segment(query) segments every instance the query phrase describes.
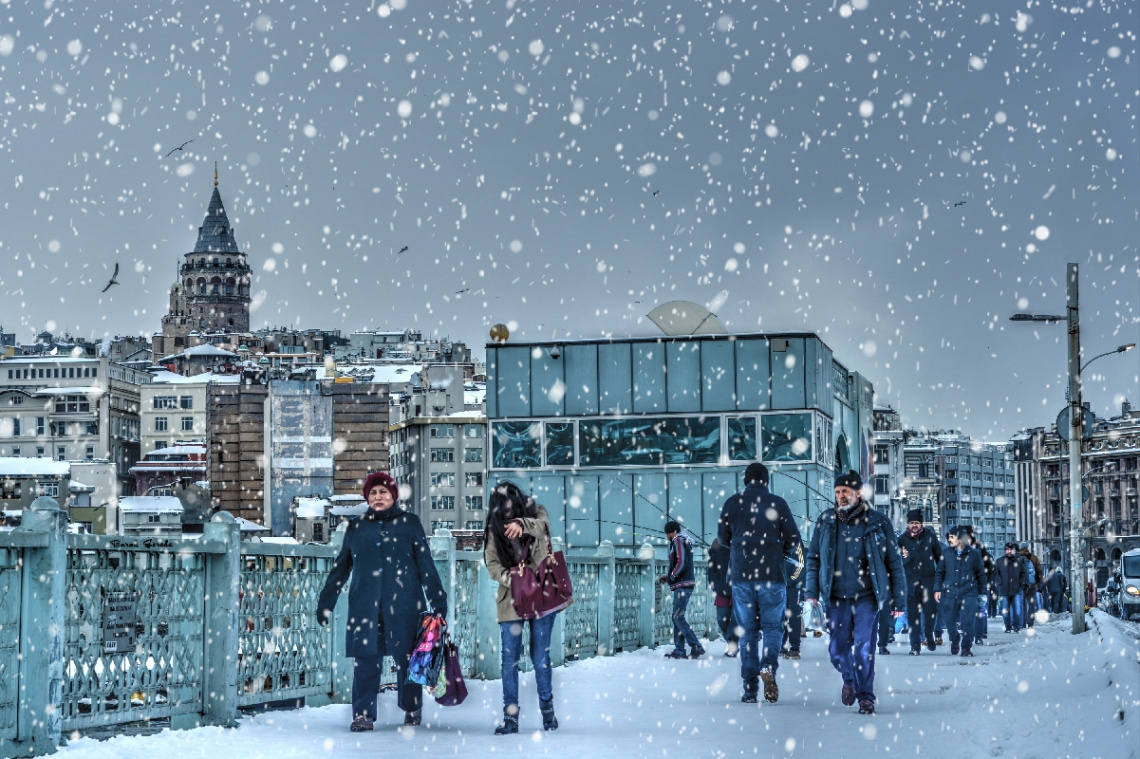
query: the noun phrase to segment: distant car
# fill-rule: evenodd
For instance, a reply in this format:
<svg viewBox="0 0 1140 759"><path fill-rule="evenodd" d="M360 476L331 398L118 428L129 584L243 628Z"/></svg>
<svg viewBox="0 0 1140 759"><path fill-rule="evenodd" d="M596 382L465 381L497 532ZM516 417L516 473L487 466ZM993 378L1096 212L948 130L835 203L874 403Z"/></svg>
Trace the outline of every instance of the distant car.
<svg viewBox="0 0 1140 759"><path fill-rule="evenodd" d="M1125 620L1130 619L1133 614L1140 614L1140 547L1124 553L1121 557L1118 569L1120 576L1120 590L1118 594L1121 616Z"/></svg>

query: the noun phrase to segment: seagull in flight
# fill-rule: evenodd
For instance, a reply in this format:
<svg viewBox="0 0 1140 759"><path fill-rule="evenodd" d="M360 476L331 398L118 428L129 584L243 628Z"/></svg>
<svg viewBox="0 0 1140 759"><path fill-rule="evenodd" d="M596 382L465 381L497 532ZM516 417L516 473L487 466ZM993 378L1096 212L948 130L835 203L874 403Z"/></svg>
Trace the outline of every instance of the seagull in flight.
<svg viewBox="0 0 1140 759"><path fill-rule="evenodd" d="M404 247L400 249L397 253L397 255L401 254L409 249L408 246L404 246Z"/></svg>
<svg viewBox="0 0 1140 759"><path fill-rule="evenodd" d="M174 153L172 152L181 151L185 146L196 140L191 139L191 140L185 142L181 145L172 149L172 150L165 155L168 157Z"/></svg>
<svg viewBox="0 0 1140 759"><path fill-rule="evenodd" d="M954 207L958 207L966 204L968 202L963 200L964 201L959 201L954 203Z"/></svg>
<svg viewBox="0 0 1140 759"><path fill-rule="evenodd" d="M120 284L117 280L117 276L119 271L119 266L116 262L112 276L107 284L101 291L105 293L111 286L115 285Z"/></svg>
<svg viewBox="0 0 1140 759"><path fill-rule="evenodd" d="M460 294L464 293L469 292L470 288L466 288L464 289L459 290L454 294Z"/></svg>

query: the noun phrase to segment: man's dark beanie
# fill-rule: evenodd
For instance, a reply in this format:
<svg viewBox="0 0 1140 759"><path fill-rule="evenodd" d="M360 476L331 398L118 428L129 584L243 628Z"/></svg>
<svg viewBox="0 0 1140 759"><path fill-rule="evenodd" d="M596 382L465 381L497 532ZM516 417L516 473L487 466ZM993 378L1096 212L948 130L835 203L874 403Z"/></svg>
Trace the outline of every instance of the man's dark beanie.
<svg viewBox="0 0 1140 759"><path fill-rule="evenodd" d="M664 529L665 534L676 533L681 532L681 527L679 523L675 521L671 520L665 524Z"/></svg>
<svg viewBox="0 0 1140 759"><path fill-rule="evenodd" d="M846 487L856 491L862 490L863 483L859 473L853 470L849 470L848 472L837 477L834 482L834 487Z"/></svg>
<svg viewBox="0 0 1140 759"><path fill-rule="evenodd" d="M955 535L959 541L970 542L971 534L970 530L965 526L960 526L956 528Z"/></svg>
<svg viewBox="0 0 1140 759"><path fill-rule="evenodd" d="M769 479L769 472L766 466L761 463L752 463L745 469L744 480L745 485L756 482L767 486Z"/></svg>
<svg viewBox="0 0 1140 759"><path fill-rule="evenodd" d="M909 524L909 522L924 522L922 509L912 509L907 512L906 520Z"/></svg>

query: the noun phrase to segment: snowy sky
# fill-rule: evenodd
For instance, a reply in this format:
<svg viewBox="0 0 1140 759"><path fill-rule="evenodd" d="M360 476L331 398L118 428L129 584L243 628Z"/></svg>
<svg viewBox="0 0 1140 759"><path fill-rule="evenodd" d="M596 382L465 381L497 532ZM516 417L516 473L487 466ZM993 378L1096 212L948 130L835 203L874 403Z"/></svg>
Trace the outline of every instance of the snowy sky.
<svg viewBox="0 0 1140 759"><path fill-rule="evenodd" d="M193 246L219 164L221 194L256 273L254 325L388 329L411 327L483 346L490 324L508 322L519 340L659 334L643 315L662 302L684 298L708 305L730 331L817 331L845 364L867 376L910 426L961 429L979 438L1002 439L1024 426L1049 425L1063 405L1066 364L1063 326L1011 324L1012 312L1064 313L1066 261L1082 264L1082 327L1086 358L1135 340L1140 330L1137 181L1140 83L1135 2L773 2L626 0L580 3L443 0L239 2L0 2L0 153L8 178L0 192L0 323L26 340L44 327L90 337L157 330L177 263ZM1117 412L1124 397L1140 404L1139 350L1100 360L1086 379L1086 397L1101 416ZM123 285L99 294L116 262Z"/></svg>

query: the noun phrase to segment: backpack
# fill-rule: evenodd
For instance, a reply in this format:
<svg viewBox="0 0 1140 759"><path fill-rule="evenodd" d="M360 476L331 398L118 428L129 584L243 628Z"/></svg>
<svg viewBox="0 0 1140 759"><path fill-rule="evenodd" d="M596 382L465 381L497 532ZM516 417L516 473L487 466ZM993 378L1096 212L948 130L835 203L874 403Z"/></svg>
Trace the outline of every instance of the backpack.
<svg viewBox="0 0 1140 759"><path fill-rule="evenodd" d="M1022 560L1026 570L1027 578L1027 583L1031 586L1035 585L1037 580L1035 568L1031 560L1023 558Z"/></svg>

